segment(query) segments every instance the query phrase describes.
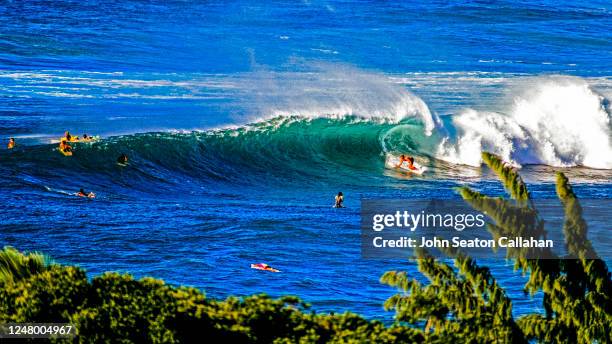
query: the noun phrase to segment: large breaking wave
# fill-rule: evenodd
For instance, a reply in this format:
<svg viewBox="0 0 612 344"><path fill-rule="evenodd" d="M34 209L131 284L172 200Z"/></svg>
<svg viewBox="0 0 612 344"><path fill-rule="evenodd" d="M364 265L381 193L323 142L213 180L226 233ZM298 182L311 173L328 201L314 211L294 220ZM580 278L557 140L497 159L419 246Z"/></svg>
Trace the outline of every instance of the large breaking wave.
<svg viewBox="0 0 612 344"><path fill-rule="evenodd" d="M23 147L11 152L2 151L4 175L28 173L24 178L36 184L52 185L71 183L77 185L95 180L101 187L118 184L147 191L152 180L160 185L173 184L193 188L193 184L210 185L220 182L261 185L299 180L303 183L316 183L320 181L368 181L384 175L385 153L409 153L436 169L452 169L457 165L479 166L481 151L491 151L516 164L540 164L563 167L572 166L612 169L612 147L610 137L610 107L607 99L590 88L586 82L576 78L549 77L530 84L516 93L507 112L490 112L467 109L456 115L435 117L420 98L408 92L396 92L384 100L387 110L373 113L369 112L369 102L337 101L328 106L320 102L311 108L305 107L275 111L269 118L233 128L186 132L158 132L109 137L91 144L75 144L74 157L66 158L59 154L55 144ZM117 155L127 152L133 163L129 168L118 167L115 162Z"/></svg>

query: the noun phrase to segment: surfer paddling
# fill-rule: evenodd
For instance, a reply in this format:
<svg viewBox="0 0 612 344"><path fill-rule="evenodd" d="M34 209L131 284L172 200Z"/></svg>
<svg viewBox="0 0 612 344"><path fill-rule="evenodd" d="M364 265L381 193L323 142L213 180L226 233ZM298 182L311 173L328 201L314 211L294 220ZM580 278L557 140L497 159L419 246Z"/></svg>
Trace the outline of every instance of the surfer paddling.
<svg viewBox="0 0 612 344"><path fill-rule="evenodd" d="M82 188L74 195L81 197L91 198L95 198L95 194L92 192L87 192Z"/></svg>
<svg viewBox="0 0 612 344"><path fill-rule="evenodd" d="M66 156L71 156L72 154L72 148L65 140L61 140L63 141L60 141L59 148L60 152Z"/></svg>

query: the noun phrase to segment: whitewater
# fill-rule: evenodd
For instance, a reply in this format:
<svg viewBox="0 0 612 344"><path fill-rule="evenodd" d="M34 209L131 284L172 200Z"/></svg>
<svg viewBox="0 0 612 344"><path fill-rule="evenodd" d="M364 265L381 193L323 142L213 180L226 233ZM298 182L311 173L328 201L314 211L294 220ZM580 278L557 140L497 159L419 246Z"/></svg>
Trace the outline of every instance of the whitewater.
<svg viewBox="0 0 612 344"><path fill-rule="evenodd" d="M242 98L234 106L243 108L228 124L220 124L210 129L185 128L131 128L122 130L127 134L116 136L111 125L108 139L93 148L108 147L119 142L138 155L153 159L146 151L139 151L139 142L146 138L153 140L161 135L180 142L173 153L161 154L173 163L184 164L183 152L191 150L194 142L210 148L207 164L228 154L265 164L269 160L276 160L282 165L292 165L296 155L315 165L341 165L355 159L363 169L368 163L373 169L386 154L413 154L429 165L443 163L480 167L482 151L492 152L518 167L527 164L567 167L579 166L598 169L612 169L611 110L608 97L612 83L606 79L589 79L559 75L510 77L498 75L466 78L470 74L444 75L449 89L456 83L472 84L471 89L492 83L502 84L496 95L483 104L453 108L456 113L432 110L426 102L407 87L417 79L424 79L423 75L408 77L386 76L343 66L318 65L307 73L284 73L258 72L236 77L202 77L199 81L141 80L118 78L115 72L103 78L67 76L57 70L40 73L0 73L0 78L32 83L44 88L45 83L68 83L51 95L45 90L43 95L59 98L74 98L69 92L81 95L83 87L93 87L85 96L96 99L119 97L150 99L157 96L138 93L158 88L157 93L177 88L189 89L190 93L203 94L213 89L220 93L233 93ZM419 82L426 96L433 97L446 91L439 75L435 74ZM35 145L56 140L56 135L40 133L16 136ZM221 163L215 168L210 166L211 173L222 175L225 165ZM107 122L124 121L132 117L108 116ZM128 95L121 89L140 87L139 91Z"/></svg>

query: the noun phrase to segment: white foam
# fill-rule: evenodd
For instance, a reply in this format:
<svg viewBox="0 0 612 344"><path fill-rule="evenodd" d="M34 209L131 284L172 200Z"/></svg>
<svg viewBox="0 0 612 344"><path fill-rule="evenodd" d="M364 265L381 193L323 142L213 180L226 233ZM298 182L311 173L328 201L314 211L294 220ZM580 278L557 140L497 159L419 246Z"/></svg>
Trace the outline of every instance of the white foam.
<svg viewBox="0 0 612 344"><path fill-rule="evenodd" d="M544 164L554 166L585 166L595 168L612 169L612 146L610 138L610 109L606 107L605 98L594 91L584 80L577 78L555 76L530 80L527 87L515 96L511 107L507 114L496 112L485 112L469 109L454 117L452 122L458 133L456 138L446 138L440 143L436 156L446 161L476 166L481 163L480 155L482 151L490 151L502 156L505 160L524 164L529 163Z"/></svg>

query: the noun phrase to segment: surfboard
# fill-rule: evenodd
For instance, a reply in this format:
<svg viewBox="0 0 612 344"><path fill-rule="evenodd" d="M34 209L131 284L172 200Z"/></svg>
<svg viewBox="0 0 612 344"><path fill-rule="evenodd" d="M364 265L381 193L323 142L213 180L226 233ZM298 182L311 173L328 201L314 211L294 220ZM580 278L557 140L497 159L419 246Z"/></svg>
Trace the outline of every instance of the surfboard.
<svg viewBox="0 0 612 344"><path fill-rule="evenodd" d="M252 264L249 266L253 269L265 271L274 272L281 272L280 270L276 269L275 269L264 263L258 263L256 264Z"/></svg>
<svg viewBox="0 0 612 344"><path fill-rule="evenodd" d="M58 142L64 141L73 143L78 142L80 142L79 137L75 136L72 136L70 140L68 140L64 137L60 137L57 141ZM52 144L54 141L56 140L52 140Z"/></svg>
<svg viewBox="0 0 612 344"><path fill-rule="evenodd" d="M71 156L73 155L72 151L64 151L60 149L58 149L59 152L65 156Z"/></svg>
<svg viewBox="0 0 612 344"><path fill-rule="evenodd" d="M400 167L396 167L399 163L400 160L399 157L391 154L386 154L385 167L391 169L397 169L414 174L421 175L428 169L415 162L413 165L417 169L415 170L410 169L407 162L403 162Z"/></svg>

